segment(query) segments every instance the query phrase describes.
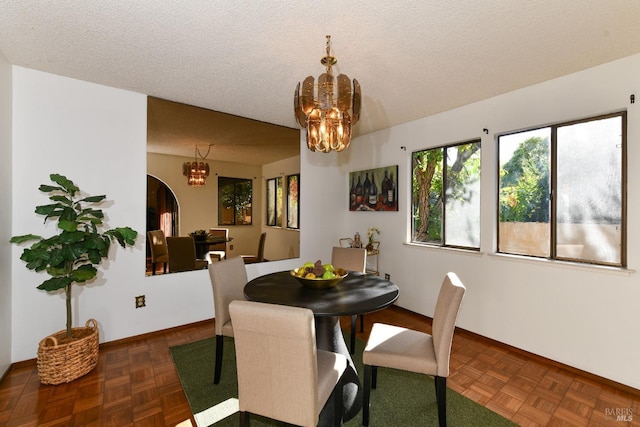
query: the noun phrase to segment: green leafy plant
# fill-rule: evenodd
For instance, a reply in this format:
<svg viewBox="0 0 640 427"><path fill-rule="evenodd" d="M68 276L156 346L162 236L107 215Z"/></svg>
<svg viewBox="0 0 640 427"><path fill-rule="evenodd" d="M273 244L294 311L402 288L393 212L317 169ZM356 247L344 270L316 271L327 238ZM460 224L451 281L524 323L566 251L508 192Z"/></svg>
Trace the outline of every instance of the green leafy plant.
<svg viewBox="0 0 640 427"><path fill-rule="evenodd" d="M59 234L46 238L32 234L11 237L10 242L18 244L31 241L36 241L28 248L24 249L20 259L26 262L26 267L37 272L45 271L51 277L40 284L37 289L53 292L63 289L66 297L66 335L71 339L72 329L71 294L72 284L85 284L97 276L97 267L108 254L111 243L115 240L121 247L134 246L137 235L136 231L128 227L121 227L103 231L104 214L101 209L91 207L105 200L105 195L83 197L78 195L81 191L75 184L64 176L51 173L50 178L56 185L40 185L39 190L49 194L49 198L53 203L36 207L35 213L45 216L44 221L57 220Z"/></svg>
<svg viewBox="0 0 640 427"><path fill-rule="evenodd" d="M196 240L204 240L208 238L210 236L208 231L201 229L197 230L189 234Z"/></svg>
<svg viewBox="0 0 640 427"><path fill-rule="evenodd" d="M379 235L380 233L379 229L376 227L371 227L367 230L368 240L369 244L373 244L375 239L375 235Z"/></svg>

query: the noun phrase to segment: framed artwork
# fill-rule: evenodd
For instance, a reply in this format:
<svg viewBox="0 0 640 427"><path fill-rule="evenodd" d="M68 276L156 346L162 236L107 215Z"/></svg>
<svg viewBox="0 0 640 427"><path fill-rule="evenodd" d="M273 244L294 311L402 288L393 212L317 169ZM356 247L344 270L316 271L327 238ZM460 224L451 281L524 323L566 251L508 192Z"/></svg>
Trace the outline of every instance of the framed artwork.
<svg viewBox="0 0 640 427"><path fill-rule="evenodd" d="M298 174L287 176L287 228L300 229L299 218L300 209L299 200L299 189L300 175Z"/></svg>
<svg viewBox="0 0 640 427"><path fill-rule="evenodd" d="M283 226L283 177L278 177L267 180L267 225L272 226Z"/></svg>
<svg viewBox="0 0 640 427"><path fill-rule="evenodd" d="M349 174L349 211L398 211L397 191L398 165L351 172Z"/></svg>

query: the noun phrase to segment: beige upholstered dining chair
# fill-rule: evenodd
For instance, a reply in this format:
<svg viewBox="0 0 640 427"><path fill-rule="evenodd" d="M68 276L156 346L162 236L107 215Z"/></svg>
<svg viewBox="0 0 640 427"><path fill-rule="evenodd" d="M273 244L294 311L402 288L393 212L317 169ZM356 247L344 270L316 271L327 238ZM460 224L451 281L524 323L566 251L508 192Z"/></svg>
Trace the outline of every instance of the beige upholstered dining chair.
<svg viewBox="0 0 640 427"><path fill-rule="evenodd" d="M223 243L214 244L209 246L208 256L211 260L215 259L218 261L225 259L227 250L227 243L226 241ZM209 228L209 235L213 237L223 237L228 240L229 229L225 228Z"/></svg>
<svg viewBox="0 0 640 427"><path fill-rule="evenodd" d="M340 427L343 411L342 376L347 366L347 361L344 355L317 349L313 311L305 308L246 301L232 301L229 308L234 327L238 382L238 394L241 426L248 426L251 413L299 426L314 427L318 424L320 412L333 394L334 425Z"/></svg>
<svg viewBox="0 0 640 427"><path fill-rule="evenodd" d="M331 262L333 266L343 268L352 271L365 272L366 268L366 262L367 252L365 248L332 247L332 260ZM352 315L351 320L351 335L350 340L351 354L355 353L357 315ZM360 316L361 324L361 333L363 329L363 315Z"/></svg>
<svg viewBox="0 0 640 427"><path fill-rule="evenodd" d="M264 251L266 240L266 232L263 232L260 237L259 242L258 248L257 255L241 255L245 263L248 264L257 263L265 261L264 255Z"/></svg>
<svg viewBox="0 0 640 427"><path fill-rule="evenodd" d="M214 384L220 383L222 365L223 347L224 337L234 337L234 332L229 311L229 304L235 300L244 300L244 287L247 283L247 275L245 265L241 257L233 257L222 261L209 264L209 272L213 293L215 317L216 351L215 355Z"/></svg>
<svg viewBox="0 0 640 427"><path fill-rule="evenodd" d="M465 287L454 272L446 275L441 287L436 304L432 325L432 335L400 327L376 323L371 332L363 354L364 373L363 426L369 426L370 388L376 388L377 367L390 368L434 376L439 425L446 426L446 380L449 375L449 367L451 347L456 320L465 291Z"/></svg>
<svg viewBox="0 0 640 427"><path fill-rule="evenodd" d="M161 230L152 230L147 233L150 247L152 276L156 274L156 263L163 263L163 273L167 273L168 254L168 250L164 232Z"/></svg>
<svg viewBox="0 0 640 427"><path fill-rule="evenodd" d="M196 251L194 238L190 236L186 236L182 237L166 237L168 252L168 257L169 271L174 272L189 271L203 269L208 265L207 261L196 259Z"/></svg>

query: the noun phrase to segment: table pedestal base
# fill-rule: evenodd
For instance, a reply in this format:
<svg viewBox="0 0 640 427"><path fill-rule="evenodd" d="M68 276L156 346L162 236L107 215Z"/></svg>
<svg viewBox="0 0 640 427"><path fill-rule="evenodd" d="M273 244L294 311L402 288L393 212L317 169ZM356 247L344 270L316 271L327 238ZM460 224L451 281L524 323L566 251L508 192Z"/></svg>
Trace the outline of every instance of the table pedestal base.
<svg viewBox="0 0 640 427"><path fill-rule="evenodd" d="M343 404L344 410L343 423L355 417L359 412L362 406L362 387L353 361L344 339L340 325L340 317L333 317L323 316L315 318L317 349L338 353L344 355L347 359L348 365L343 377L344 384L343 391ZM318 426L333 426L333 408L334 406L331 398L321 412Z"/></svg>

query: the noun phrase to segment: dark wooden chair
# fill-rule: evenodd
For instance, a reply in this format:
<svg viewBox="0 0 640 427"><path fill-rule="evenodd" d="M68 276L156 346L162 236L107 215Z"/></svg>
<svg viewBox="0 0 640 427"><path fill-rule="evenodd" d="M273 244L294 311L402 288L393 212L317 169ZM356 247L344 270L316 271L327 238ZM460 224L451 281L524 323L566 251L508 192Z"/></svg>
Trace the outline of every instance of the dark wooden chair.
<svg viewBox="0 0 640 427"><path fill-rule="evenodd" d="M208 256L211 260L215 259L219 261L226 258L227 247L227 243L226 241L223 243L214 244L209 246ZM228 241L228 236L229 230L226 228L209 228L209 235L213 237L223 237Z"/></svg>
<svg viewBox="0 0 640 427"><path fill-rule="evenodd" d="M266 232L263 232L260 237L258 248L257 255L242 255L243 261L244 259L245 264L257 263L265 261L264 254L264 250L266 238Z"/></svg>
<svg viewBox="0 0 640 427"><path fill-rule="evenodd" d="M156 267L157 263L163 263L163 273L167 273L168 254L168 250L166 241L164 233L162 230L154 230L147 233L148 237L148 241L150 246L151 256L151 261L152 275L156 275Z"/></svg>
<svg viewBox="0 0 640 427"><path fill-rule="evenodd" d="M196 259L196 251L194 238L190 236L185 237L166 237L168 252L168 256L169 272L174 272L189 271L206 268L209 262Z"/></svg>

